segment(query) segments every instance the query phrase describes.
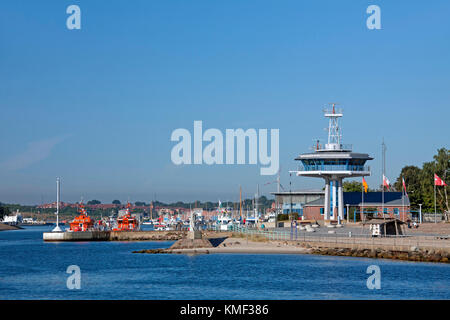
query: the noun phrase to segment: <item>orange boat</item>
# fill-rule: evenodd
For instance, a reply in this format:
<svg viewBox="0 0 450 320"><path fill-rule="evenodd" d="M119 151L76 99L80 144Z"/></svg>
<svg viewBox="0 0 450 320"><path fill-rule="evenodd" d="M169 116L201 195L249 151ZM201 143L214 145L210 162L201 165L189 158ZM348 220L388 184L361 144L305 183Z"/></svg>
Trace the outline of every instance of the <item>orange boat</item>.
<svg viewBox="0 0 450 320"><path fill-rule="evenodd" d="M117 219L118 227L113 229L113 231L133 231L138 229L139 228L139 224L136 218L132 216L131 215L130 211L131 205L130 203L127 203L126 212L126 214L122 216Z"/></svg>
<svg viewBox="0 0 450 320"><path fill-rule="evenodd" d="M94 221L87 215L87 211L84 207L83 203L80 203L78 210L80 214L79 216L75 218L71 223L70 221L70 231L76 232L93 230L94 225Z"/></svg>

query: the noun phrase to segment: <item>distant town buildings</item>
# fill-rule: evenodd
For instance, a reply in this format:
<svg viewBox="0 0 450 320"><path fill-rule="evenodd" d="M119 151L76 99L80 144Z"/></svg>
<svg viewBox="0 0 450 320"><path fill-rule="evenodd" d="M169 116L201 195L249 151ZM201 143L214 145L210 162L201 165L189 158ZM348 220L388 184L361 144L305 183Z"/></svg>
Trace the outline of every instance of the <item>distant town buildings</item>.
<svg viewBox="0 0 450 320"><path fill-rule="evenodd" d="M190 214L190 208L177 207L153 206L152 204L145 206L138 206L131 204L131 211L138 212L142 212L143 214L152 218L156 218L160 216L169 217L173 217L177 216L183 219L188 219ZM102 210L109 211L113 210L119 212L126 208L126 204L86 204L83 206L89 210ZM211 211L208 211L201 208L193 208L192 210L197 214L203 216L206 220L210 219L217 214L215 210ZM60 210L66 208L78 208L79 203L74 203L60 202ZM56 209L56 200L55 202L43 204L36 207L39 209Z"/></svg>

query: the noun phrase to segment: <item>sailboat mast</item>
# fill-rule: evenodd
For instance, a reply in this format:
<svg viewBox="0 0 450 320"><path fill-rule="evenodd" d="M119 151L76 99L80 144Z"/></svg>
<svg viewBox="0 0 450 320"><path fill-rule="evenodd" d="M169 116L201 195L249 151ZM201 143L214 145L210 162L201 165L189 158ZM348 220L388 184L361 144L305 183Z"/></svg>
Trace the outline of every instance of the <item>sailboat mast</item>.
<svg viewBox="0 0 450 320"><path fill-rule="evenodd" d="M281 192L280 191L280 169L278 170L277 179L277 193Z"/></svg>
<svg viewBox="0 0 450 320"><path fill-rule="evenodd" d="M242 188L240 185L240 201L239 199L240 204L239 202L240 208L239 206L240 213L240 217L242 217Z"/></svg>
<svg viewBox="0 0 450 320"><path fill-rule="evenodd" d="M57 221L56 225L58 228L59 224L59 212L60 196L60 180L58 176L56 180L57 188L57 203L56 205L57 209L56 213L57 217Z"/></svg>
<svg viewBox="0 0 450 320"><path fill-rule="evenodd" d="M59 211L60 199L60 181L59 176L56 181L57 187L57 205L56 203L57 210L56 214L59 215Z"/></svg>
<svg viewBox="0 0 450 320"><path fill-rule="evenodd" d="M255 220L258 217L259 213L259 184L257 184L257 190L255 200Z"/></svg>

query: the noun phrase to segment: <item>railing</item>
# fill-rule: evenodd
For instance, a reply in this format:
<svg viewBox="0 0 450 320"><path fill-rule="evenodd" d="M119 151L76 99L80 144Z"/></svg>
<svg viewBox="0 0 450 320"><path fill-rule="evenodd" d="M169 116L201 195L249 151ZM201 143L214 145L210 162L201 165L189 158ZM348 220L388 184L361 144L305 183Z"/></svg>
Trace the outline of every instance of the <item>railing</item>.
<svg viewBox="0 0 450 320"><path fill-rule="evenodd" d="M416 236L404 235L394 236L388 235L380 237L372 237L371 234L348 234L340 233L330 234L322 236L307 235L308 231L301 231L295 228L291 228L290 231L271 230L251 229L243 226L233 225L230 231L241 234L249 238L259 237L269 240L292 241L300 241L308 243L314 243L320 245L320 243L341 245L362 246L369 248L373 248L376 246L403 246L408 248L413 247L422 247L445 248L450 249L450 237L442 236Z"/></svg>
<svg viewBox="0 0 450 320"><path fill-rule="evenodd" d="M329 147L331 146L327 144L324 145L320 144L317 147L317 144L313 146L313 150L318 151L322 151L341 150L350 151L353 149L353 145L351 144L331 144L332 147L333 146L336 148L331 148Z"/></svg>
<svg viewBox="0 0 450 320"><path fill-rule="evenodd" d="M302 171L366 171L370 171L370 166L356 165L307 165L303 164L303 170L299 170Z"/></svg>

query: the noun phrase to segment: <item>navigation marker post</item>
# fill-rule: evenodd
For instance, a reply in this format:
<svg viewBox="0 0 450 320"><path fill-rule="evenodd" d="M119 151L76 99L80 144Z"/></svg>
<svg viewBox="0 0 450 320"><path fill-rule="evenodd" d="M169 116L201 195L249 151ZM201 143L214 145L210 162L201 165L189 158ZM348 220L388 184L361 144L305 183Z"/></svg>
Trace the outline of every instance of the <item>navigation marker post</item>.
<svg viewBox="0 0 450 320"><path fill-rule="evenodd" d="M58 176L56 180L57 190L57 200L56 207L57 209L55 215L56 213L56 219L57 217L56 223L56 227L51 231L54 232L63 232L63 231L59 226L59 213L60 195L60 179Z"/></svg>

